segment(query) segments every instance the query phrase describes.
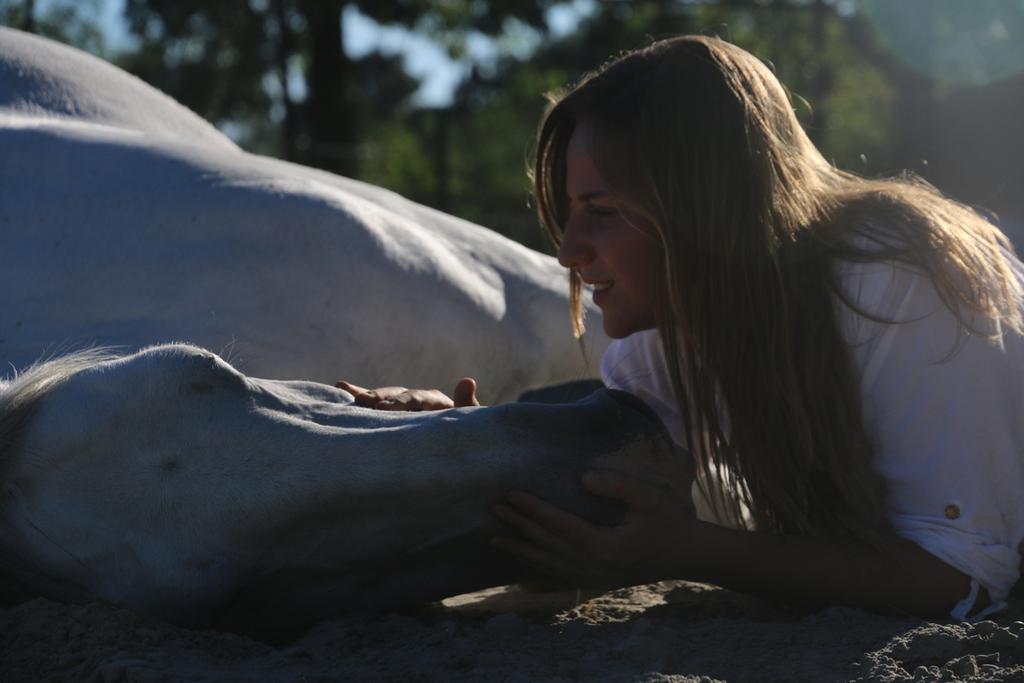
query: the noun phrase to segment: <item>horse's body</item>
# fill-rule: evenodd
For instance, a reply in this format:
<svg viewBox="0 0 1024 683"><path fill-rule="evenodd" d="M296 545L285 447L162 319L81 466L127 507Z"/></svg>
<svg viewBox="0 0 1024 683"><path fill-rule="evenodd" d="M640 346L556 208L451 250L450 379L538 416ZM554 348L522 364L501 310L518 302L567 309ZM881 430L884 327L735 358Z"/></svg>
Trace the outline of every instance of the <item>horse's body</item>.
<svg viewBox="0 0 1024 683"><path fill-rule="evenodd" d="M582 402L561 405L519 404L424 413L379 412L356 407L346 392L322 384L254 379L243 375L215 355L187 345L165 345L124 357L72 356L35 367L0 388L0 569L26 592L66 600L104 599L181 624L219 625L259 632L298 627L338 612L415 603L523 578L523 570L488 547L488 539L501 529L488 510L510 488L530 490L569 509L607 522L619 514L615 507L582 491L578 476L593 458L633 448L664 454L670 449L659 423L627 398L601 390Z"/></svg>
<svg viewBox="0 0 1024 683"><path fill-rule="evenodd" d="M0 27L0 245L5 261L0 273L0 359L20 367L66 346L113 345L131 350L170 340L186 340L223 353L250 375L332 381L344 370L348 379L366 385L398 384L448 388L463 374L477 377L485 403L512 399L524 389L592 375L569 331L566 276L556 262L483 228L414 203L385 190L320 171L242 152L205 121L140 81L95 58L46 40ZM604 340L588 340L592 358L599 357Z"/></svg>

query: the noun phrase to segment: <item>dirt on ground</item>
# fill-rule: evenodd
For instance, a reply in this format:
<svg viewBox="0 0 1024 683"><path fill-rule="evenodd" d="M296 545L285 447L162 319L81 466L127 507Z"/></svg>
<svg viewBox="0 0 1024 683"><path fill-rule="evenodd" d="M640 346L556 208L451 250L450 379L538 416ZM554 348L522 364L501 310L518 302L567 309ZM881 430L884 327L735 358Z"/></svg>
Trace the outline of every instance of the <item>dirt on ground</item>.
<svg viewBox="0 0 1024 683"><path fill-rule="evenodd" d="M289 644L273 646L231 633L182 629L105 604L66 605L40 599L0 611L0 681L268 681L435 680L538 681L946 681L963 680L1024 681L1024 606L1014 601L1005 612L979 623L948 623L879 616L859 609L833 608L813 612L799 611L721 589L687 582L664 582L599 594L568 591L537 593L510 586L466 595L411 611L324 621Z"/></svg>

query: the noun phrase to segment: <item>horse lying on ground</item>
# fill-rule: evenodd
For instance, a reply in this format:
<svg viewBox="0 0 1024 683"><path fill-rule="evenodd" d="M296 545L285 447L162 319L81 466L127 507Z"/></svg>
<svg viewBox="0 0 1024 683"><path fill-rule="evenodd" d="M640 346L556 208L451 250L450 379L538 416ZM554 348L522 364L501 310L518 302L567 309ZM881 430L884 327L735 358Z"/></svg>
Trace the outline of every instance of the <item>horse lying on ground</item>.
<svg viewBox="0 0 1024 683"><path fill-rule="evenodd" d="M391 192L322 171L246 153L201 118L134 77L92 56L45 39L0 27L0 239L5 263L0 272L0 360L22 367L63 346L116 345L130 350L181 338L225 354L245 372L256 376L333 382L340 367L353 374L348 379L367 386L401 385L448 388L461 376L475 375L485 404L512 400L524 390L596 374L569 332L567 273L552 259L473 224L411 202ZM598 335L587 340L591 359L599 358L607 341Z"/></svg>
<svg viewBox="0 0 1024 683"><path fill-rule="evenodd" d="M577 482L594 457L637 449L671 458L672 448L659 422L636 398L603 389L576 403L556 405L519 403L424 413L382 412L356 407L346 391L310 382L256 379L243 375L214 354L190 345L156 346L125 357L83 352L34 366L0 387L0 582L23 593L70 601L102 599L179 624L222 627L258 634L291 633L322 618L361 609L382 609L412 604L527 578L526 571L488 546L501 527L489 510L511 488L527 490L595 521L612 523L622 512L614 503L587 494Z"/></svg>

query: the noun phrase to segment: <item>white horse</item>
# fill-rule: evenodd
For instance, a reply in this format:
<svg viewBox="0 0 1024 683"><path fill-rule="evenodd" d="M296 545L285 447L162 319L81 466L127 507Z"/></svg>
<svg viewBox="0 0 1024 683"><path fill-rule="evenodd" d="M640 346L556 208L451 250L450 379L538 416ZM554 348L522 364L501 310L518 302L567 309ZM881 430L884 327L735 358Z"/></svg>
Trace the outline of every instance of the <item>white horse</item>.
<svg viewBox="0 0 1024 683"><path fill-rule="evenodd" d="M0 27L0 254L0 359L20 367L60 348L97 344L133 349L170 340L186 340L224 353L248 373L268 377L334 381L343 368L351 381L366 385L400 384L448 389L461 375L477 376L483 402L504 402L528 388L594 375L569 331L566 274L555 261L483 228L414 203L388 191L317 170L245 153L195 114L135 78L94 57L41 38ZM598 358L606 342L600 334L587 340L591 359Z"/></svg>
<svg viewBox="0 0 1024 683"><path fill-rule="evenodd" d="M603 389L576 404L520 404L420 413L377 412L353 405L351 394L324 384L248 378L212 353L188 345L163 345L122 357L87 351L38 365L0 386L0 582L10 591L74 601L100 598L180 624L226 627L265 635L286 632L339 612L406 605L521 579L525 570L490 548L487 541L501 529L488 510L511 488L527 490L596 521L612 522L622 510L585 492L577 482L587 463L603 455L640 449L650 457L672 457L672 449L659 421L633 397Z"/></svg>

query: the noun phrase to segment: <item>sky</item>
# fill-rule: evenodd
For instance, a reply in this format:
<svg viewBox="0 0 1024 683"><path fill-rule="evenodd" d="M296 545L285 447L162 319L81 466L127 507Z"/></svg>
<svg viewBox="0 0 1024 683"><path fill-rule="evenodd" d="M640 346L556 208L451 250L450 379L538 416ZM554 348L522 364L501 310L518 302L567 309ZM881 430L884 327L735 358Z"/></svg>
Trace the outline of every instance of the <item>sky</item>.
<svg viewBox="0 0 1024 683"><path fill-rule="evenodd" d="M469 72L470 62L457 63L451 60L440 46L433 43L427 38L396 27L383 27L362 15L351 6L345 10L343 27L346 52L353 57L358 57L378 49L389 54L404 53L407 72L421 79L423 84L415 99L423 105L436 106L450 104L452 95L457 85ZM594 11L595 0L574 0L554 7L547 13L552 34L557 37L571 32L582 18ZM479 34L470 38L468 50L474 60L484 63L498 56L495 42ZM515 48L524 57L536 46L536 37L524 31L510 38L517 42Z"/></svg>
<svg viewBox="0 0 1024 683"><path fill-rule="evenodd" d="M354 59L377 50L389 54L403 54L406 70L423 82L415 97L417 103L424 106L442 106L450 104L455 88L469 73L470 61L457 62L448 57L443 48L426 38L399 27L380 25L361 14L350 5L343 14L343 38L347 54ZM596 0L569 0L554 7L547 13L552 34L559 36L571 32L582 18L593 12ZM124 0L102 0L100 8L100 20L107 37L109 46L115 50L129 41L122 19ZM474 61L486 63L497 57L497 47L494 41L481 35L470 36L468 51ZM536 46L536 36L525 30L515 31L508 37L513 49L524 56Z"/></svg>

